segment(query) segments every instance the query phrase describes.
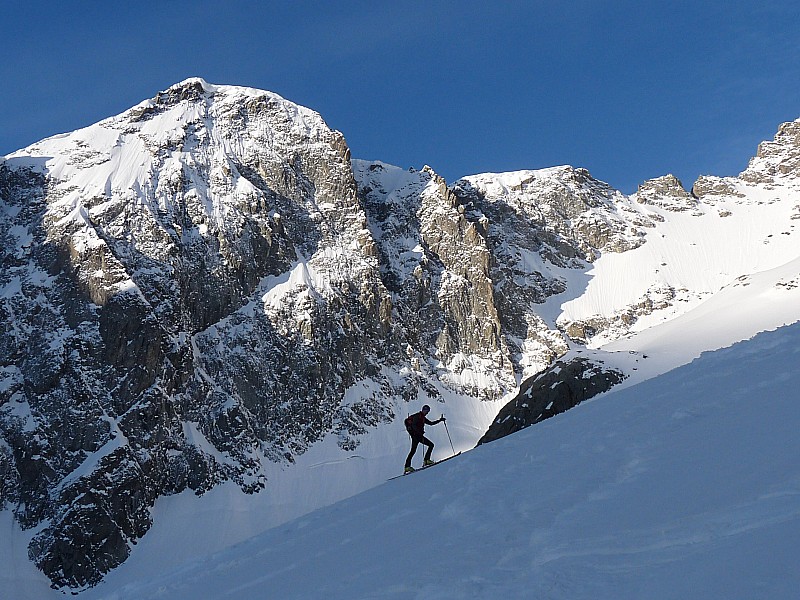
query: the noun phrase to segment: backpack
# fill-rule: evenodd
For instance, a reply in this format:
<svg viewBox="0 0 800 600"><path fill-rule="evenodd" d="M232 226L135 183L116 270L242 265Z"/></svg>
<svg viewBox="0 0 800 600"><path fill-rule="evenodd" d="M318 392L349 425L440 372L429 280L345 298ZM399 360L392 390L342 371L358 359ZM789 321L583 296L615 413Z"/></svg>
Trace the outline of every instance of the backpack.
<svg viewBox="0 0 800 600"><path fill-rule="evenodd" d="M418 412L411 415L407 417L404 421L405 427L409 434L422 433L419 430L421 424L420 420L424 423L424 415ZM424 428L424 424L422 424L423 429Z"/></svg>

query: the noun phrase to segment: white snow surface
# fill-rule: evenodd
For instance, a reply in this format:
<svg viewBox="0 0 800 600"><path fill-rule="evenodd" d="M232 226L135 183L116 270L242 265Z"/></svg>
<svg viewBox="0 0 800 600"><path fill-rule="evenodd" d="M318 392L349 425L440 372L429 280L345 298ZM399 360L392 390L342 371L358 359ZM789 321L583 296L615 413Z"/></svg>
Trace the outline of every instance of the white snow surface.
<svg viewBox="0 0 800 600"><path fill-rule="evenodd" d="M710 207L702 205L702 214L684 212L671 214L647 236L647 242L634 250L622 253L606 253L598 259L589 273L591 278L585 292L579 297L564 305L561 319L577 319L597 315L609 315L635 303L653 288L671 288L677 291L677 297L672 308L641 319L636 323L635 330L648 329L656 322L687 312L687 308L696 306L709 296L736 282L739 278L781 267L788 259L800 256L800 233L791 221L791 214L800 196L787 194L783 201L769 202L765 197L767 190L750 188L746 202L739 199ZM593 342L594 347L601 347L607 340L601 337Z"/></svg>
<svg viewBox="0 0 800 600"><path fill-rule="evenodd" d="M800 552L800 440L797 434L800 410L800 325L792 325L700 357L691 364L632 387L607 394L537 426L476 449L429 470L382 484L364 493L272 529L210 557L196 559L165 573L152 558L143 578L113 587L115 577L82 595L86 598L126 599L269 598L380 598L403 599L509 598L583 599L796 598L800 576L795 564ZM190 528L215 527L214 523L196 519Z"/></svg>

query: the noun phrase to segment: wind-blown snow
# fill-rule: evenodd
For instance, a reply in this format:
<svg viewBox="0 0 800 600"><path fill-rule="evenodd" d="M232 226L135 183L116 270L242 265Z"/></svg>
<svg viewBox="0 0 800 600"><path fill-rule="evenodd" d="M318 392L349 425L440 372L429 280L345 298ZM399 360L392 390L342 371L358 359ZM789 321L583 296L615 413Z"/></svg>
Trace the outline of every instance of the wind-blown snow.
<svg viewBox="0 0 800 600"><path fill-rule="evenodd" d="M627 387L669 371L688 362L710 349L721 348L749 338L756 332L764 331L795 323L800 319L800 257L778 267L749 276L742 276L712 296L695 304L693 308L671 319L661 316L662 322L607 344L592 354L610 366L616 366L630 376L619 386Z"/></svg>
<svg viewBox="0 0 800 600"><path fill-rule="evenodd" d="M85 594L86 598L130 599L260 598L546 598L550 599L793 598L800 586L796 560L800 553L800 441L796 431L800 416L800 325L793 325L713 353L662 376L606 396L535 427L477 449L443 465L384 485L266 532L217 555L113 590L105 584Z"/></svg>

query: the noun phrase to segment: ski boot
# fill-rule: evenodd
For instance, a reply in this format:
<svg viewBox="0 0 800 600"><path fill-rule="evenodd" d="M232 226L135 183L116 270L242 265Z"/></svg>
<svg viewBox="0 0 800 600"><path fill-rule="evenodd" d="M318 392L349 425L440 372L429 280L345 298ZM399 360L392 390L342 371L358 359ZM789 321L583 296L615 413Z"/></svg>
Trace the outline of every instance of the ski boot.
<svg viewBox="0 0 800 600"><path fill-rule="evenodd" d="M425 459L424 462L424 467L426 467L431 466L435 464L435 462L429 459Z"/></svg>
<svg viewBox="0 0 800 600"><path fill-rule="evenodd" d="M415 470L413 467L409 466L404 468L404 475L407 474L414 472Z"/></svg>

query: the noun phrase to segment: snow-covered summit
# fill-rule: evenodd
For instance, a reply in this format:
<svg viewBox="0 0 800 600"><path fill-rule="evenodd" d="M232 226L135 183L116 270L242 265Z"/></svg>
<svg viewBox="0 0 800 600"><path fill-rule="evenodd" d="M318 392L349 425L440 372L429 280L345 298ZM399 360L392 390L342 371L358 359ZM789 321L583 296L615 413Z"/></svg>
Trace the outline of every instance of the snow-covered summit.
<svg viewBox="0 0 800 600"><path fill-rule="evenodd" d="M767 186L786 185L799 186L798 179L800 179L800 119L794 121L783 123L779 128L773 140L762 142L759 146L757 154L750 162L746 170L740 175L741 179L751 183L769 185Z"/></svg>
<svg viewBox="0 0 800 600"><path fill-rule="evenodd" d="M340 134L331 131L317 112L288 101L272 92L246 87L210 84L199 78L190 78L167 89L118 115L77 131L51 137L4 157L12 164L22 164L25 158L40 159L39 166L46 169L50 176L65 182L80 173L79 181L75 182L83 194L90 193L90 185L111 185L112 189L122 189L145 184L153 171L165 167L162 163L144 160L148 154L168 153L179 161L183 155L197 153L206 143L233 162L255 153L257 145L272 151L285 151L295 144L324 144L333 137L342 138Z"/></svg>

